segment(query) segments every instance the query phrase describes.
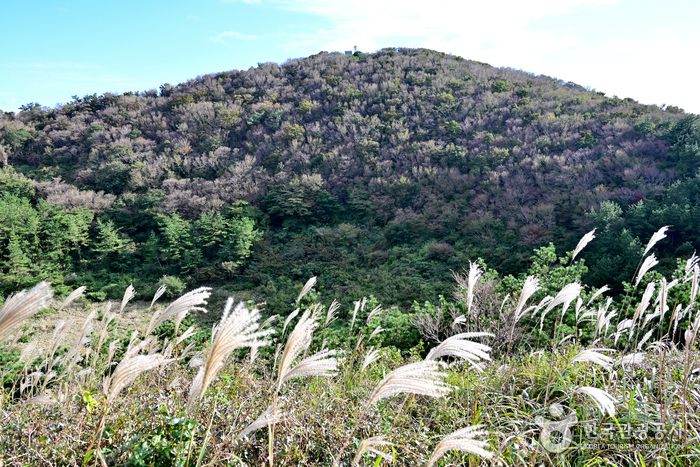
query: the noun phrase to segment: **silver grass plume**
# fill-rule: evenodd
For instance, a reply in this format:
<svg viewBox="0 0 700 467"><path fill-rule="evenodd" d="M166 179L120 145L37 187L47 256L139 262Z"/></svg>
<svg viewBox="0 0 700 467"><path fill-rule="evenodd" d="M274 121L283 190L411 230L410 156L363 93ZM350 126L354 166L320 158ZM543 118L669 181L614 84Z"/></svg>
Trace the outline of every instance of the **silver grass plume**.
<svg viewBox="0 0 700 467"><path fill-rule="evenodd" d="M66 297L59 307L57 311L60 311L64 309L70 303L83 295L87 287L85 286L81 286L73 291L73 292Z"/></svg>
<svg viewBox="0 0 700 467"><path fill-rule="evenodd" d="M208 299L211 294L211 288L207 287L202 287L184 294L172 303L162 312L155 312L151 320L147 329L146 335L151 334L159 325L168 320L175 318L175 334L177 334L179 325L189 311L196 310L206 312L206 310L199 305L206 305Z"/></svg>
<svg viewBox="0 0 700 467"><path fill-rule="evenodd" d="M157 300L164 294L167 289L167 285L161 285L157 290L155 293L150 305L149 309L151 309L154 305Z"/></svg>
<svg viewBox="0 0 700 467"><path fill-rule="evenodd" d="M670 226L663 226L658 231L653 234L646 247L643 253L643 256L647 256L646 255L656 243L666 237L666 232Z"/></svg>
<svg viewBox="0 0 700 467"><path fill-rule="evenodd" d="M593 387L580 387L574 392L588 395L592 399L603 414L607 413L612 417L616 412L615 407L616 399L612 397L609 393L601 389Z"/></svg>
<svg viewBox="0 0 700 467"><path fill-rule="evenodd" d="M645 258L638 272L637 276L635 280L635 288L639 284L641 280L648 271L652 268L658 264L658 262L654 254L652 254Z"/></svg>
<svg viewBox="0 0 700 467"><path fill-rule="evenodd" d="M269 406L262 414L239 434L239 438L247 438L249 434L260 429L265 427L271 424L275 424L283 420L283 414L279 413L276 415L273 414L273 406Z"/></svg>
<svg viewBox="0 0 700 467"><path fill-rule="evenodd" d="M618 314L616 310L612 310L608 313L609 308L613 301L612 297L609 297L605 305L599 309L602 312L599 316L599 318L596 323L596 336L604 329L606 334L607 334L610 324L613 318Z"/></svg>
<svg viewBox="0 0 700 467"><path fill-rule="evenodd" d="M468 321L467 320L465 315L460 315L455 318L450 326L452 330L456 330L460 325L464 324Z"/></svg>
<svg viewBox="0 0 700 467"><path fill-rule="evenodd" d="M700 265L700 257L697 256L695 251L692 256L686 261L685 270L684 282L687 282L688 278L691 273L695 268L696 267Z"/></svg>
<svg viewBox="0 0 700 467"><path fill-rule="evenodd" d="M191 326L180 336L176 339L175 344L175 346L179 345L185 340L194 335L196 331L194 327L195 326Z"/></svg>
<svg viewBox="0 0 700 467"><path fill-rule="evenodd" d="M481 430L482 425L475 425L454 432L444 438L438 445L427 463L427 467L430 467L448 451L455 450L463 451L489 459L493 457L493 453L484 448L488 446L488 442L475 439L475 438L490 434L485 430Z"/></svg>
<svg viewBox="0 0 700 467"><path fill-rule="evenodd" d="M654 330L652 329L647 332L638 344L637 346L637 350L641 350L646 342L652 337Z"/></svg>
<svg viewBox="0 0 700 467"><path fill-rule="evenodd" d="M35 396L25 401L23 405L32 405L30 404L45 406L57 404L58 402L54 396L50 394Z"/></svg>
<svg viewBox="0 0 700 467"><path fill-rule="evenodd" d="M587 245L589 243L595 238L594 234L596 229L593 230L584 235L579 242L574 250L572 255L571 262L573 262L575 258Z"/></svg>
<svg viewBox="0 0 700 467"><path fill-rule="evenodd" d="M299 308L296 308L285 320L282 332L282 334L284 334L287 327L290 322L299 314L300 310Z"/></svg>
<svg viewBox="0 0 700 467"><path fill-rule="evenodd" d="M369 325L373 319L379 315L383 310L382 306L381 305L377 305L369 314L367 318L366 324Z"/></svg>
<svg viewBox="0 0 700 467"><path fill-rule="evenodd" d="M611 372L613 364L613 359L599 352L602 351L610 351L613 349L594 348L592 349L588 349L583 351L574 357L571 361L572 363L577 362L581 362L594 363L604 368L606 370Z"/></svg>
<svg viewBox="0 0 700 467"><path fill-rule="evenodd" d="M0 311L0 341L15 328L20 323L48 305L53 296L49 282L43 281L28 291L23 291L9 296Z"/></svg>
<svg viewBox="0 0 700 467"><path fill-rule="evenodd" d="M647 286L644 292L641 300L636 310L632 320L634 325L639 318L644 315L651 301L655 288L655 282L650 282Z"/></svg>
<svg viewBox="0 0 700 467"><path fill-rule="evenodd" d="M690 297L690 302L689 309L691 309L695 302L698 292L698 287L700 271L700 267L696 265L693 269Z"/></svg>
<svg viewBox="0 0 700 467"><path fill-rule="evenodd" d="M113 374L105 380L104 388L104 392L107 397L107 404L111 403L119 393L123 389L130 384L140 374L166 364L170 363L175 360L170 359L166 359L163 355L155 354L153 355L138 355L123 359L116 368Z"/></svg>
<svg viewBox="0 0 700 467"><path fill-rule="evenodd" d="M384 331L385 329L378 326L379 327L375 328L368 338L367 340L368 344L370 340L374 337L378 335L379 333Z"/></svg>
<svg viewBox="0 0 700 467"><path fill-rule="evenodd" d="M370 348L368 352L365 356L362 364L361 371L363 371L371 364L378 359L381 355L380 349L376 349Z"/></svg>
<svg viewBox="0 0 700 467"><path fill-rule="evenodd" d="M261 324L260 329L264 329L267 326L279 319L279 315L273 315L268 318Z"/></svg>
<svg viewBox="0 0 700 467"><path fill-rule="evenodd" d="M358 311L364 311L367 299L368 298L364 297L356 302L355 301L355 306L351 323L351 327L350 329L352 332L357 315Z"/></svg>
<svg viewBox="0 0 700 467"><path fill-rule="evenodd" d="M109 344L108 349L108 363L107 361L108 366L111 366L112 362L113 359L117 349L121 346L120 342L116 340L114 340Z"/></svg>
<svg viewBox="0 0 700 467"><path fill-rule="evenodd" d="M267 345L268 341L260 340L272 334L274 330L257 331L259 325L260 313L256 307L249 311L242 302L237 305L235 309L231 314L233 299L228 298L220 324L216 328L214 340L205 364L200 368L200 372L193 382L188 400L188 409L192 406L195 401L199 400L224 364L225 359L235 348Z"/></svg>
<svg viewBox="0 0 700 467"><path fill-rule="evenodd" d="M352 331L356 319L357 313L359 309L361 304L361 300L359 300L355 302L355 304L351 322L351 326L350 331Z"/></svg>
<svg viewBox="0 0 700 467"><path fill-rule="evenodd" d="M439 363L432 361L422 361L415 363L405 365L393 371L384 377L372 392L366 404L367 408L372 405L383 399L387 398L403 393L422 395L433 397L440 397L450 392L452 388L443 381L447 374L439 370Z"/></svg>
<svg viewBox="0 0 700 467"><path fill-rule="evenodd" d="M24 348L20 354L18 362L21 363L25 363L29 364L35 360L43 351L42 349L37 347L38 343L37 341L30 341Z"/></svg>
<svg viewBox="0 0 700 467"><path fill-rule="evenodd" d="M437 361L440 357L447 356L453 356L464 360L470 363L478 372L483 370L476 364L481 360L491 360L489 354L491 347L480 343L468 340L467 339L487 336L494 337L494 334L483 332L473 332L471 333L464 333L455 335L448 338L430 351L425 360L430 361Z"/></svg>
<svg viewBox="0 0 700 467"><path fill-rule="evenodd" d="M133 285L129 285L125 291L121 304L120 309L120 313L123 313L124 310L129 301L134 298L134 297L136 293L134 288Z"/></svg>
<svg viewBox="0 0 700 467"><path fill-rule="evenodd" d="M514 326L528 311L525 306L530 297L540 289L538 277L533 276L528 276L523 285L519 299L514 312Z"/></svg>
<svg viewBox="0 0 700 467"><path fill-rule="evenodd" d="M333 300L327 312L325 323L325 327L328 327L331 323L337 319L337 310L339 309L340 305L336 300Z"/></svg>
<svg viewBox="0 0 700 467"><path fill-rule="evenodd" d="M638 365L644 362L646 358L644 353L633 353L624 356L617 360L615 363L616 366L623 365Z"/></svg>
<svg viewBox="0 0 700 467"><path fill-rule="evenodd" d="M630 333L630 337L633 332L634 332L633 323L631 319L624 319L618 323L616 330L614 334L614 341L616 345L619 339L626 331Z"/></svg>
<svg viewBox="0 0 700 467"><path fill-rule="evenodd" d="M94 310L89 313L84 322L80 334L73 343L70 349L64 357L64 362L69 362L66 372L67 373L71 372L69 370L78 362L83 352L89 351L84 346L89 340L87 336L93 331L93 321L96 315L96 310Z"/></svg>
<svg viewBox="0 0 700 467"><path fill-rule="evenodd" d="M152 336L148 336L142 341L137 343L136 340L131 341L124 354L124 358L131 357L137 355L142 351L146 349L157 342L156 338Z"/></svg>
<svg viewBox="0 0 700 467"><path fill-rule="evenodd" d="M296 298L296 303L299 303L303 296L307 294L314 286L316 284L317 278L318 277L314 276L307 281L303 287L297 299Z"/></svg>
<svg viewBox="0 0 700 467"><path fill-rule="evenodd" d="M587 305L589 305L597 298L604 293L610 290L609 286L605 285L604 286L598 289L590 298L587 303Z"/></svg>
<svg viewBox="0 0 700 467"><path fill-rule="evenodd" d="M307 376L314 376L325 377L332 376L336 373L338 365L338 360L334 357L339 352L335 350L324 350L304 359L292 368L285 372L281 377L280 386L291 379Z"/></svg>
<svg viewBox="0 0 700 467"><path fill-rule="evenodd" d="M386 441L386 437L382 435L368 438L361 442L356 455L351 464L353 467L358 466L360 461L362 457L365 453L370 452L376 454L377 456L384 457L387 455L378 449L380 447L386 447L395 446L393 443Z"/></svg>
<svg viewBox="0 0 700 467"><path fill-rule="evenodd" d="M576 303L575 308L575 316L577 323L578 321L582 310L583 302L582 298L579 296Z"/></svg>
<svg viewBox="0 0 700 467"><path fill-rule="evenodd" d="M575 282L565 285L549 304L541 316L541 331L544 324L544 320L549 311L561 304L563 304L562 315L563 317L571 302L578 297L582 290L581 285Z"/></svg>
<svg viewBox="0 0 700 467"><path fill-rule="evenodd" d="M317 326L315 313L311 313L311 309L307 309L302 316L291 333L288 339L279 364L277 383L277 392L281 387L284 376L288 373L294 360L304 351L308 348L312 341L313 333Z"/></svg>
<svg viewBox="0 0 700 467"><path fill-rule="evenodd" d="M469 260L469 269L466 278L459 274L453 272L453 277L458 284L458 285L467 290L467 313L470 314L472 309L474 296L474 290L479 279L483 275L483 270L480 265L476 262L473 263Z"/></svg>

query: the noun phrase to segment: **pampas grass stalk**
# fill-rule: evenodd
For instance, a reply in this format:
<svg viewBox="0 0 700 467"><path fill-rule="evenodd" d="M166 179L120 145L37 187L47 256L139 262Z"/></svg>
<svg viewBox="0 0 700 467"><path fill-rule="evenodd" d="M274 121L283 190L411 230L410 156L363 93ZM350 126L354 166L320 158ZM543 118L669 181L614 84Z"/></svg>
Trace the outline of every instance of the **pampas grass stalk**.
<svg viewBox="0 0 700 467"><path fill-rule="evenodd" d="M133 286L134 285L129 285L127 289L125 290L121 304L120 309L120 313L123 313L124 310L129 301L133 299L136 294L136 292Z"/></svg>
<svg viewBox="0 0 700 467"><path fill-rule="evenodd" d="M487 345L468 340L466 339L482 337L494 337L493 334L485 332L472 332L459 334L450 337L431 350L425 359L427 361L437 361L440 357L447 356L453 356L464 360L471 364L478 372L483 370L476 364L481 360L491 360L489 353L492 349Z"/></svg>
<svg viewBox="0 0 700 467"><path fill-rule="evenodd" d="M603 414L609 414L612 418L616 413L615 407L616 399L604 390L593 387L580 387L574 392L588 395L594 402Z"/></svg>
<svg viewBox="0 0 700 467"><path fill-rule="evenodd" d="M587 349L581 352L574 357L569 363L582 362L593 363L601 366L607 371L611 371L613 364L613 359L599 352L601 351L610 351L613 349L599 349L593 348L591 349Z"/></svg>
<svg viewBox="0 0 700 467"><path fill-rule="evenodd" d="M369 408L381 400L400 394L408 394L423 395L431 397L442 397L451 391L452 387L444 383L445 373L441 371L437 362L433 361L423 361L405 365L391 372L382 379L370 395L357 419L356 423L340 449L339 453L334 465L338 466L355 430L368 412Z"/></svg>
<svg viewBox="0 0 700 467"><path fill-rule="evenodd" d="M280 389L285 382L293 378L305 376L330 376L334 374L337 368L338 362L334 357L337 351L324 350L303 360L292 368L292 364L301 353L306 351L312 342L313 333L318 325L317 321L320 307L316 306L312 309L307 309L298 322L288 339L279 364L277 382L273 398L273 420L277 415L277 408ZM268 443L269 462L271 467L274 463L273 447L274 443L274 422L268 425L269 436Z"/></svg>
<svg viewBox="0 0 700 467"><path fill-rule="evenodd" d="M656 243L666 237L666 232L670 226L663 226L658 231L653 234L645 248L642 256L646 256L647 253L653 248Z"/></svg>
<svg viewBox="0 0 700 467"><path fill-rule="evenodd" d="M81 286L73 291L73 292L66 297L57 310L58 311L62 310L69 304L73 301L80 297L84 295L84 293L87 288L86 286Z"/></svg>
<svg viewBox="0 0 700 467"><path fill-rule="evenodd" d="M375 317L376 318L383 310L382 305L377 305L368 315L366 322L367 325L369 325Z"/></svg>
<svg viewBox="0 0 700 467"><path fill-rule="evenodd" d="M161 285L156 291L149 307L151 310L157 300L164 294L167 289L167 285Z"/></svg>
<svg viewBox="0 0 700 467"><path fill-rule="evenodd" d="M426 467L430 467L442 457L447 451L458 450L483 457L489 459L493 458L493 453L484 449L488 444L488 442L475 439L475 438L490 434L485 430L481 430L482 425L476 425L456 431L451 434L446 436L438 445L429 460Z"/></svg>
<svg viewBox="0 0 700 467"><path fill-rule="evenodd" d="M316 284L317 278L318 277L314 276L307 281L303 287L299 295L296 300L296 303L299 303L300 301L314 286Z"/></svg>
<svg viewBox="0 0 700 467"><path fill-rule="evenodd" d="M219 371L223 366L225 360L231 352L237 348L254 346L258 347L268 345L267 341L261 340L274 332L274 330L257 331L260 317L258 308L248 310L241 301L231 313L233 299L229 298L226 304L222 318L216 329L214 340L205 364L201 366L199 371L191 387L187 405L190 410L194 403L200 399Z"/></svg>
<svg viewBox="0 0 700 467"><path fill-rule="evenodd" d="M211 294L211 288L207 287L202 287L184 294L172 303L162 312L155 312L150 321L145 334L149 336L159 325L168 320L175 318L175 335L177 335L179 325L189 311L198 310L206 313L208 311L199 305L207 305L207 300Z"/></svg>
<svg viewBox="0 0 700 467"><path fill-rule="evenodd" d="M142 373L172 362L175 360L165 358L164 355L154 354L152 355L140 355L124 358L119 364L112 375L106 378L104 384L104 391L105 399L102 416L93 440L87 450L89 453L99 433L96 450L96 458L99 454L99 450L107 413L110 406L121 390L130 384Z"/></svg>
<svg viewBox="0 0 700 467"><path fill-rule="evenodd" d="M644 276L648 271L658 264L658 261L653 253L651 255L645 258L639 270L635 279L634 286L637 287Z"/></svg>
<svg viewBox="0 0 700 467"><path fill-rule="evenodd" d="M4 339L17 325L48 305L53 296L49 282L43 281L38 284L29 291L23 291L9 296L0 311L0 341Z"/></svg>
<svg viewBox="0 0 700 467"><path fill-rule="evenodd" d="M531 308L525 308L525 306L530 297L540 289L538 277L532 276L528 276L523 285L520 296L515 309L512 315L512 321L511 328L509 333L507 355L510 355L516 325ZM507 298L507 296L503 301L502 308Z"/></svg>
<svg viewBox="0 0 700 467"><path fill-rule="evenodd" d="M364 371L367 367L378 359L381 355L381 353L380 349L376 349L370 348L363 360L362 366L360 371Z"/></svg>
<svg viewBox="0 0 700 467"><path fill-rule="evenodd" d="M273 407L271 404L260 416L243 430L237 437L246 438L251 433L267 426L273 423L277 423L283 420L283 415L279 413L277 415L273 415Z"/></svg>
<svg viewBox="0 0 700 467"><path fill-rule="evenodd" d="M358 466L361 459L364 454L368 452L371 452L383 458L387 454L377 449L380 447L386 447L395 446L395 444L387 441L385 436L376 436L365 439L361 442L356 455L352 462L352 467Z"/></svg>
<svg viewBox="0 0 700 467"><path fill-rule="evenodd" d="M582 237L574 250L572 254L572 257L569 263L573 263L574 259L587 245L589 243L596 238L594 234L596 229L589 232Z"/></svg>

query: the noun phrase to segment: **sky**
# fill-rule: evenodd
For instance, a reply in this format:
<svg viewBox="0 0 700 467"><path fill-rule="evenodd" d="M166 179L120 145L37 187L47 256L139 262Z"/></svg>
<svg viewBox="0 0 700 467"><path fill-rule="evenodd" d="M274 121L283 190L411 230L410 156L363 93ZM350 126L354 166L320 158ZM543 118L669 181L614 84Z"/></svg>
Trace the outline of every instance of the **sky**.
<svg viewBox="0 0 700 467"><path fill-rule="evenodd" d="M0 20L0 110L17 111L20 106L34 101L49 108L72 100L72 96L158 89L163 83L178 84L205 74L253 67L262 62L282 63L291 58L300 58L322 51L350 51L355 44L362 52L373 52L384 47L424 47L491 64L558 78L623 98L630 97L644 104L674 105L700 115L700 90L697 84L700 73L700 0L440 0L422 1L356 0L352 2L329 0L154 0L140 1L24 0L5 2Z"/></svg>

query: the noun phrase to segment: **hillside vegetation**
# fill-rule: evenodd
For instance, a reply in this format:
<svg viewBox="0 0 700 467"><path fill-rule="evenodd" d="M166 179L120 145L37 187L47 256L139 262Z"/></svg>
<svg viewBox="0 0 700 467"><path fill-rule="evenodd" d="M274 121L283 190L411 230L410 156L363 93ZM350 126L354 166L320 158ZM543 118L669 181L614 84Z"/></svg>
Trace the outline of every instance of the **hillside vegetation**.
<svg viewBox="0 0 700 467"><path fill-rule="evenodd" d="M0 121L0 289L5 295L48 278L60 294L85 284L92 299L118 298L130 283L148 297L164 282L175 295L190 286L217 284L266 302L271 313L286 309L307 277L319 276L318 293L355 300L370 294L403 310L451 294L452 274L478 258L504 275L525 273L534 249L554 244L561 252L571 250L582 234L596 227L599 239L582 257L596 268L581 279L593 287L608 284L620 293L642 256L641 242L662 226L671 225L667 239L659 245L660 270L671 275L677 257L689 257L698 245L700 180L695 176L700 158L700 120L676 107L647 106L551 78L488 65L424 49L385 49L373 54L321 54L281 64L263 63L252 69L207 75L176 86L163 84L158 91L84 96L52 109L28 103L20 114L2 113Z"/></svg>

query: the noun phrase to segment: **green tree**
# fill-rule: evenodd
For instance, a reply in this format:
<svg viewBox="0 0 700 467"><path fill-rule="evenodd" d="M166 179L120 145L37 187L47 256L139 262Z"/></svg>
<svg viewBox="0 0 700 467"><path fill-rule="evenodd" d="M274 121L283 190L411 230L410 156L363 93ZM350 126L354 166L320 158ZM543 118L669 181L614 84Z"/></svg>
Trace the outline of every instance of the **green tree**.
<svg viewBox="0 0 700 467"><path fill-rule="evenodd" d="M195 239L193 235L191 221L181 218L176 212L168 216L162 215L160 219L161 233L163 240L163 257L173 271L179 274L188 274L192 269L197 267L201 264L202 256L202 251L195 243Z"/></svg>

